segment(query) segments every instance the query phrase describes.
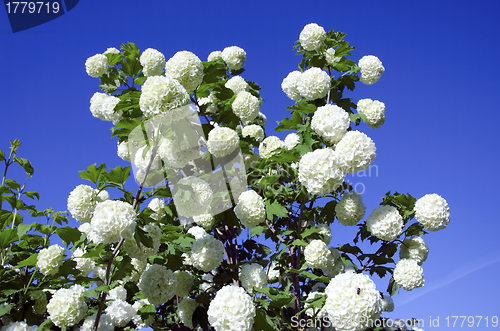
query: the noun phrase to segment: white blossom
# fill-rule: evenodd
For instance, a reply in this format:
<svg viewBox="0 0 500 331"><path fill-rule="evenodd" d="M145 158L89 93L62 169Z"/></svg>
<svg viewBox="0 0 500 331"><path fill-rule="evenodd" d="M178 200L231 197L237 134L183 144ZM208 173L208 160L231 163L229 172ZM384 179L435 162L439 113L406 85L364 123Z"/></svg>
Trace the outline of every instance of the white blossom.
<svg viewBox="0 0 500 331"><path fill-rule="evenodd" d="M93 213L96 206L98 202L96 190L93 189L89 186L83 184L76 187L70 194L67 201L67 207L69 211L73 218L80 222L90 222Z"/></svg>
<svg viewBox="0 0 500 331"><path fill-rule="evenodd" d="M306 261L310 266L312 268L316 268L320 269L326 266L328 261L331 257L332 252L328 248L324 241L316 239L311 241L304 250L304 256Z"/></svg>
<svg viewBox="0 0 500 331"><path fill-rule="evenodd" d="M242 192L238 198L238 202L234 209L234 212L240 221L244 226L248 228L252 228L264 222L265 218L265 204L263 199L258 193L253 190Z"/></svg>
<svg viewBox="0 0 500 331"><path fill-rule="evenodd" d="M223 50L221 55L228 68L233 71L243 68L244 64L246 60L246 52L241 48L237 46L230 46L232 47L227 47Z"/></svg>
<svg viewBox="0 0 500 331"><path fill-rule="evenodd" d="M410 258L416 261L420 266L426 260L429 252L429 249L426 244L424 240L420 237L411 237L404 239L400 246L400 255L399 253L401 259Z"/></svg>
<svg viewBox="0 0 500 331"><path fill-rule="evenodd" d="M322 242L323 240L326 245L329 245L331 240L331 230L329 225L327 224L322 223L316 225L315 228L320 229L319 235L320 235Z"/></svg>
<svg viewBox="0 0 500 331"><path fill-rule="evenodd" d="M177 278L173 272L164 266L156 264L148 266L141 276L139 281L138 286L145 298L154 306L160 305L171 299L175 294L177 286Z"/></svg>
<svg viewBox="0 0 500 331"><path fill-rule="evenodd" d="M56 244L50 246L46 248L41 249L39 253L38 253L36 265L40 272L46 276L55 274L60 270L58 269L62 266L62 262L65 256L65 252L64 248Z"/></svg>
<svg viewBox="0 0 500 331"><path fill-rule="evenodd" d="M130 157L130 153L128 145L128 141L123 141L118 143L117 151L117 155L123 160L129 162L131 161Z"/></svg>
<svg viewBox="0 0 500 331"><path fill-rule="evenodd" d="M305 26L301 32L299 38L302 47L308 51L313 51L318 49L326 38L326 33L323 27L319 26L314 23L310 23Z"/></svg>
<svg viewBox="0 0 500 331"><path fill-rule="evenodd" d="M161 75L163 71L165 64L165 56L160 52L152 48L148 48L141 54L140 58L140 62L143 67L143 72L144 76L154 76Z"/></svg>
<svg viewBox="0 0 500 331"><path fill-rule="evenodd" d="M155 224L150 223L145 225L143 229L151 239L151 243L152 247L147 247L142 243L138 246L134 236L127 238L124 243L123 246L128 255L132 258L140 260L146 260L148 257L157 253L160 246L161 233L161 229Z"/></svg>
<svg viewBox="0 0 500 331"><path fill-rule="evenodd" d="M366 207L363 202L361 194L355 191L350 191L345 193L339 203L336 204L335 209L336 218L342 225L347 226L353 226L357 224L365 215Z"/></svg>
<svg viewBox="0 0 500 331"><path fill-rule="evenodd" d="M110 47L112 48L107 48L107 50L103 53L104 55L109 54L119 54L120 52L121 51L114 47Z"/></svg>
<svg viewBox="0 0 500 331"><path fill-rule="evenodd" d="M397 238L401 235L402 231L404 225L402 217L396 208L392 206L385 205L376 207L368 217L366 222L367 230L373 234L376 237L382 240L389 241L393 240Z"/></svg>
<svg viewBox="0 0 500 331"><path fill-rule="evenodd" d="M417 200L415 204L415 217L419 223L423 225L426 230L433 231L437 231L446 228L446 227L450 221L450 213L448 204L446 200L437 194L428 194L423 197Z"/></svg>
<svg viewBox="0 0 500 331"><path fill-rule="evenodd" d="M243 121L249 122L254 120L258 114L260 110L261 104L260 100L249 92L245 91L240 91L236 96L231 106L234 114L239 117Z"/></svg>
<svg viewBox="0 0 500 331"><path fill-rule="evenodd" d="M249 85L243 77L239 76L234 76L228 80L225 84L225 87L231 89L236 96L239 92L245 91L248 92L249 90Z"/></svg>
<svg viewBox="0 0 500 331"><path fill-rule="evenodd" d="M299 175L298 177L301 184L304 185L309 193L314 195L330 193L339 187L344 182L344 172L342 171L338 154L330 148L326 148L313 151L303 155L299 163Z"/></svg>
<svg viewBox="0 0 500 331"><path fill-rule="evenodd" d="M342 108L335 105L327 104L327 105L319 107L314 114L311 123L311 127L315 132L329 143L331 144L335 144L343 138L349 128L350 122L349 114Z"/></svg>
<svg viewBox="0 0 500 331"><path fill-rule="evenodd" d="M194 54L188 51L179 51L171 58L167 62L165 66L165 74L175 79L189 92L195 90L201 83L203 79L203 65L200 59Z"/></svg>
<svg viewBox="0 0 500 331"><path fill-rule="evenodd" d="M178 306L178 308L177 313L182 323L188 327L192 329L194 328L192 321L192 317L194 312L198 306L198 303L194 300L190 298L186 298L181 300Z"/></svg>
<svg viewBox="0 0 500 331"><path fill-rule="evenodd" d="M37 331L39 327L35 326L28 326L26 322L22 321L18 322L12 322L1 327L0 331Z"/></svg>
<svg viewBox="0 0 500 331"><path fill-rule="evenodd" d="M110 290L106 299L109 300L120 300L125 301L127 297L127 292L123 285L120 285Z"/></svg>
<svg viewBox="0 0 500 331"><path fill-rule="evenodd" d="M384 73L385 69L383 66L381 61L375 56L371 55L366 55L368 56L364 56L359 60L358 65L360 67L361 75L360 80L365 84L370 85L376 83L380 78L383 73Z"/></svg>
<svg viewBox="0 0 500 331"><path fill-rule="evenodd" d="M110 317L106 314L101 314L97 331L113 331L114 329L114 324ZM95 313L85 319L81 327L80 326L80 331L93 331L94 326L97 313Z"/></svg>
<svg viewBox="0 0 500 331"><path fill-rule="evenodd" d="M215 220L215 218L210 214L200 214L202 215L197 215L193 216L193 219L195 223L206 229L210 229L214 226Z"/></svg>
<svg viewBox="0 0 500 331"><path fill-rule="evenodd" d="M257 141L262 141L264 138L264 131L261 126L254 124L250 125L246 125L242 130L242 136L245 137L249 137L256 140Z"/></svg>
<svg viewBox="0 0 500 331"><path fill-rule="evenodd" d="M380 128L385 122L385 104L377 100L366 99L362 99L358 101L357 106L358 113L365 116L367 125L372 128Z"/></svg>
<svg viewBox="0 0 500 331"><path fill-rule="evenodd" d="M177 286L174 293L180 297L183 297L188 296L194 281L193 277L190 272L178 270L174 272L174 273L177 279Z"/></svg>
<svg viewBox="0 0 500 331"><path fill-rule="evenodd" d="M97 204L91 222L91 230L88 235L90 240L91 240L96 244L102 243L106 244L119 242L121 238L128 238L134 235L136 224L136 214L131 204L121 201L116 201L108 200Z"/></svg>
<svg viewBox="0 0 500 331"><path fill-rule="evenodd" d="M239 272L239 278L243 287L246 289L248 293L253 294L253 287L259 288L263 288L267 287L268 277L264 269L260 264L256 263L249 264L244 264L241 268Z"/></svg>
<svg viewBox="0 0 500 331"><path fill-rule="evenodd" d="M313 67L306 70L306 71L301 74L300 79L297 86L299 92L301 96L310 100L314 100L322 98L326 96L331 86L331 82L330 77L327 73L319 68Z"/></svg>
<svg viewBox="0 0 500 331"><path fill-rule="evenodd" d="M207 208L211 204L213 197L213 192L208 183L201 179L193 176L185 177L178 181L178 185L186 185L190 187L190 190L182 188L177 189L173 197L174 202L177 212L180 217L192 217L196 215L204 214Z"/></svg>
<svg viewBox="0 0 500 331"><path fill-rule="evenodd" d="M326 295L325 293L317 292L313 291L308 294L305 303L304 301L305 314L310 317L314 317L318 319L322 319L326 317L327 317L327 313L326 309L322 308L317 308L312 305L312 303L308 303L308 301L314 300Z"/></svg>
<svg viewBox="0 0 500 331"><path fill-rule="evenodd" d="M281 86L282 89L289 98L295 101L300 99L301 95L298 89L298 85L302 74L300 71L293 71L288 74L286 78L283 79Z"/></svg>
<svg viewBox="0 0 500 331"><path fill-rule="evenodd" d="M207 60L208 62L221 60L222 58L222 52L220 51L212 51L208 56Z"/></svg>
<svg viewBox="0 0 500 331"><path fill-rule="evenodd" d="M73 251L72 258L77 264L76 269L80 271L82 276L87 277L93 270L95 266L95 262L94 259L90 258L85 258L81 257L86 253L86 250L79 247Z"/></svg>
<svg viewBox="0 0 500 331"><path fill-rule="evenodd" d="M47 311L52 322L57 326L61 328L64 327L70 327L80 322L84 318L87 311L87 307L83 293L86 290L80 285L74 285L67 289L59 289L54 293L47 306Z"/></svg>
<svg viewBox="0 0 500 331"><path fill-rule="evenodd" d="M221 158L230 154L239 146L239 138L237 132L227 127L221 127L217 126L209 132L208 137L207 146L210 153L215 157Z"/></svg>
<svg viewBox="0 0 500 331"><path fill-rule="evenodd" d="M286 136L284 141L285 147L288 150L292 150L300 141L300 136L297 134L295 133L291 133Z"/></svg>
<svg viewBox="0 0 500 331"><path fill-rule="evenodd" d="M286 144L282 141L276 136L268 136L260 143L259 148L259 153L262 158L269 158L273 155L276 154L278 149L280 148L284 148Z"/></svg>
<svg viewBox="0 0 500 331"><path fill-rule="evenodd" d="M129 322L133 319L136 314L136 310L127 302L123 300L113 300L108 305L105 311L112 321L115 326L119 327L123 327Z"/></svg>
<svg viewBox="0 0 500 331"><path fill-rule="evenodd" d="M219 266L223 260L224 254L224 247L222 243L218 240L211 236L205 236L195 241L192 246L191 251L190 257L192 264L194 267L203 271L208 272Z"/></svg>
<svg viewBox="0 0 500 331"><path fill-rule="evenodd" d="M348 131L336 146L336 151L339 155L341 161L346 174L351 174L363 170L367 170L376 157L376 148L373 140L363 133L358 131Z"/></svg>
<svg viewBox="0 0 500 331"><path fill-rule="evenodd" d="M198 226L192 226L187 232L195 237L195 239L200 239L204 237L209 235L202 227Z"/></svg>
<svg viewBox="0 0 500 331"><path fill-rule="evenodd" d="M327 62L327 64L331 66L335 66L341 59L341 57L334 56L336 52L334 48L330 48L326 50L325 54L325 58Z"/></svg>
<svg viewBox="0 0 500 331"><path fill-rule="evenodd" d="M226 285L218 291L215 297L210 303L208 310L208 319L211 326L215 328L216 331L250 331L253 325L255 316L256 315L255 306L250 296L246 293L244 289L240 287L236 287L232 285Z"/></svg>
<svg viewBox="0 0 500 331"><path fill-rule="evenodd" d="M155 198L149 202L148 207L150 209L155 212L149 216L151 217L151 218L157 221L161 220L166 214L165 207L165 202L163 199Z"/></svg>
<svg viewBox="0 0 500 331"><path fill-rule="evenodd" d="M110 121L116 125L121 117L121 113L115 113L114 110L115 106L120 102L119 98L114 96L110 96L104 93L96 92L92 97L90 101L90 109L93 116L102 120L106 121Z"/></svg>
<svg viewBox="0 0 500 331"><path fill-rule="evenodd" d="M97 54L93 56L88 58L85 63L86 69L87 74L92 77L95 78L99 77L101 75L107 71L108 66L108 62L107 57L103 54Z"/></svg>
<svg viewBox="0 0 500 331"><path fill-rule="evenodd" d="M422 267L418 265L417 261L410 259L402 259L397 262L394 272L393 277L396 284L404 288L405 290L410 291L416 288L422 287L425 283Z"/></svg>
<svg viewBox="0 0 500 331"><path fill-rule="evenodd" d="M149 76L142 86L142 91L139 102L140 108L143 113L146 117L159 117L166 123L180 119L180 112L175 109L189 104L189 96L186 90L177 80L170 77L160 76Z"/></svg>

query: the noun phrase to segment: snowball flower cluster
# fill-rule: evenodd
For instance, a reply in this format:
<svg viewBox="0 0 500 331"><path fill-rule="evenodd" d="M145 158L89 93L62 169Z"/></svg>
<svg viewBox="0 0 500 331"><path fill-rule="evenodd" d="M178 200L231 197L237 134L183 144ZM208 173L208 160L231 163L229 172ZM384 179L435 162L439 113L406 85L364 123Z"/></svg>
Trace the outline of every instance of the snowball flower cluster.
<svg viewBox="0 0 500 331"><path fill-rule="evenodd" d="M179 216L187 217L191 217L205 213L207 208L212 203L213 193L208 183L201 179L193 176L185 177L178 181L178 185L188 185L191 189L178 188L173 197L174 203Z"/></svg>
<svg viewBox="0 0 500 331"><path fill-rule="evenodd" d="M258 193L253 190L242 192L238 198L238 202L234 209L234 212L243 225L248 228L252 228L265 221L265 204L263 199Z"/></svg>
<svg viewBox="0 0 500 331"><path fill-rule="evenodd" d="M175 294L177 286L177 278L173 272L164 266L156 264L154 264L147 267L146 269L142 274L139 281L138 286L144 296L152 305L156 306L164 303L171 299Z"/></svg>
<svg viewBox="0 0 500 331"><path fill-rule="evenodd" d="M366 118L366 122L369 127L374 128L380 128L385 122L385 104L377 100L366 99L362 99L358 101L357 106L358 113L364 115Z"/></svg>
<svg viewBox="0 0 500 331"><path fill-rule="evenodd" d="M136 310L127 302L123 300L113 300L108 305L105 311L115 326L119 327L123 327L130 321L134 318L136 314Z"/></svg>
<svg viewBox="0 0 500 331"><path fill-rule="evenodd" d="M207 60L208 62L221 60L222 58L222 52L220 51L212 51L208 56Z"/></svg>
<svg viewBox="0 0 500 331"><path fill-rule="evenodd" d="M320 224L318 224L314 227L320 230L319 235L321 236L321 240L327 245L329 245L331 240L331 230L329 226L329 225L322 223Z"/></svg>
<svg viewBox="0 0 500 331"><path fill-rule="evenodd" d="M314 51L318 49L326 38L326 33L323 27L319 26L314 23L310 23L305 26L301 32L299 38L302 47L308 51Z"/></svg>
<svg viewBox="0 0 500 331"><path fill-rule="evenodd" d="M335 209L336 217L341 224L345 226L354 226L364 217L366 208L364 204L362 199L362 195L355 191L351 191L346 193L345 193L339 203L336 204Z"/></svg>
<svg viewBox="0 0 500 331"><path fill-rule="evenodd" d="M281 273L276 262L277 261L272 261L271 264L268 265L267 270L268 281L272 281L270 282L276 281L281 277Z"/></svg>
<svg viewBox="0 0 500 331"><path fill-rule="evenodd" d="M1 327L0 331L37 331L38 329L39 328L35 326L33 327L28 326L26 322L22 321L20 322L12 322L8 324Z"/></svg>
<svg viewBox="0 0 500 331"><path fill-rule="evenodd" d="M208 229L212 228L215 222L215 218L210 214L200 214L202 215L197 215L193 216L193 219L195 223L206 229Z"/></svg>
<svg viewBox="0 0 500 331"><path fill-rule="evenodd" d="M404 288L405 290L410 291L416 288L422 287L425 283L422 267L418 265L417 261L410 259L402 259L397 262L394 272L393 277L396 284Z"/></svg>
<svg viewBox="0 0 500 331"><path fill-rule="evenodd" d="M249 91L249 85L242 76L235 76L231 78L225 83L225 87L231 89L235 95L243 91Z"/></svg>
<svg viewBox="0 0 500 331"><path fill-rule="evenodd" d="M114 326L113 322L110 317L106 314L101 314L97 331L112 331L114 330ZM96 317L97 317L97 314L93 314L85 319L81 327L80 326L80 331L93 331L94 326Z"/></svg>
<svg viewBox="0 0 500 331"><path fill-rule="evenodd" d="M86 253L85 249L77 248L73 251L72 258L77 264L76 269L80 271L82 276L86 277L87 276L91 273L95 266L95 262L94 259L90 258L83 258L82 256Z"/></svg>
<svg viewBox="0 0 500 331"><path fill-rule="evenodd" d="M185 134L181 137L177 137L176 139L163 139L159 145L158 149L158 153L162 160L167 163L167 165L173 168L183 168L191 161L198 158L202 155L199 144L192 146L189 141L188 134ZM191 133L189 134L190 138L193 138Z"/></svg>
<svg viewBox="0 0 500 331"><path fill-rule="evenodd" d="M96 193L99 192L87 185L82 184L76 187L70 194L67 201L67 207L73 218L80 222L90 222L97 203L110 199Z"/></svg>
<svg viewBox="0 0 500 331"><path fill-rule="evenodd" d="M123 285L120 285L110 290L106 299L109 300L121 300L125 301L127 296L127 292Z"/></svg>
<svg viewBox="0 0 500 331"><path fill-rule="evenodd" d="M249 92L245 91L240 91L236 96L231 106L235 115L239 117L242 121L246 121L248 122L254 120L258 114L260 110L261 105L260 100Z"/></svg>
<svg viewBox="0 0 500 331"><path fill-rule="evenodd" d="M190 272L177 270L174 273L177 279L177 287L175 290L175 294L179 296L180 297L188 296L194 281L193 277Z"/></svg>
<svg viewBox="0 0 500 331"><path fill-rule="evenodd" d="M207 113L216 113L218 109L215 96L214 95L212 91L207 97L199 98L198 103L199 106L207 105L206 110Z"/></svg>
<svg viewBox="0 0 500 331"><path fill-rule="evenodd" d="M267 287L268 276L263 268L260 264L256 263L252 263L250 264L244 264L239 272L239 278L243 287L247 290L247 292L251 294L253 291L253 287L259 288L263 288Z"/></svg>
<svg viewBox="0 0 500 331"><path fill-rule="evenodd" d="M117 124L121 117L121 113L115 113L114 110L115 106L120 102L119 98L114 96L110 96L104 93L96 92L92 97L90 101L90 109L93 116L100 119L106 121L110 121L114 123L112 124Z"/></svg>
<svg viewBox="0 0 500 331"><path fill-rule="evenodd" d="M230 154L239 146L239 138L237 132L227 127L221 127L217 126L209 132L208 137L207 146L210 153L215 157L221 158Z"/></svg>
<svg viewBox="0 0 500 331"><path fill-rule="evenodd" d="M402 231L404 225L402 217L396 208L392 206L385 205L376 207L368 217L366 222L367 230L373 234L376 237L382 240L390 241L397 238L401 235Z"/></svg>
<svg viewBox="0 0 500 331"><path fill-rule="evenodd" d="M123 142L118 142L117 151L117 155L123 160L129 162L131 161L130 157L130 153L128 143L128 141L121 141Z"/></svg>
<svg viewBox="0 0 500 331"><path fill-rule="evenodd" d="M328 65L333 66L341 60L341 57L336 57L335 54L336 52L334 48L330 48L326 50L325 54L325 58L328 64Z"/></svg>
<svg viewBox="0 0 500 331"><path fill-rule="evenodd" d="M107 50L103 53L104 55L109 54L118 54L120 53L120 49L119 51L118 49L114 47L109 47L111 48L107 48Z"/></svg>
<svg viewBox="0 0 500 331"><path fill-rule="evenodd" d="M147 117L161 116L162 120L167 121L165 122L178 120L180 115L174 109L183 106L189 103L189 96L185 88L175 79L163 76L152 76L147 78L142 87L142 91L139 102L140 108L144 115Z"/></svg>
<svg viewBox="0 0 500 331"><path fill-rule="evenodd" d="M203 65L200 59L194 54L188 51L178 51L172 58L168 60L165 66L165 74L175 79L189 92L195 90L201 83L203 79Z"/></svg>
<svg viewBox="0 0 500 331"><path fill-rule="evenodd" d="M155 49L149 48L144 51L140 57L140 62L143 67L143 74L148 77L149 76L154 76L161 75L163 71L165 64L165 58L163 54Z"/></svg>
<svg viewBox="0 0 500 331"><path fill-rule="evenodd" d="M46 275L52 275L58 272L63 260L65 256L65 249L56 244L43 249L38 253L36 265L39 269L42 274Z"/></svg>
<svg viewBox="0 0 500 331"><path fill-rule="evenodd" d="M157 221L161 220L166 214L165 207L165 202L163 199L155 198L149 202L148 207L150 209L155 212L149 216L151 217L151 218Z"/></svg>
<svg viewBox="0 0 500 331"><path fill-rule="evenodd" d="M368 56L364 56L359 60L358 65L360 67L361 75L360 80L365 84L371 85L377 82L380 78L383 73L384 73L385 69L383 66L381 61L375 56L371 55L366 55Z"/></svg>
<svg viewBox="0 0 500 331"><path fill-rule="evenodd" d="M295 133L291 133L286 136L284 141L285 147L288 150L292 150L300 141L300 136L297 134Z"/></svg>
<svg viewBox="0 0 500 331"><path fill-rule="evenodd" d="M138 246L134 236L127 238L124 243L124 248L128 255L132 258L140 260L146 260L150 256L156 254L160 246L161 233L161 229L155 224L149 223L143 229L151 239L152 247L148 247L141 243L140 247Z"/></svg>
<svg viewBox="0 0 500 331"><path fill-rule="evenodd" d="M415 260L420 265L426 260L429 252L429 249L426 244L424 240L420 237L411 237L404 239L400 246L400 258L402 259L409 258Z"/></svg>
<svg viewBox="0 0 500 331"><path fill-rule="evenodd" d="M202 227L198 226L192 226L187 232L195 237L195 239L200 239L204 237L209 235Z"/></svg>
<svg viewBox="0 0 500 331"><path fill-rule="evenodd" d="M305 98L310 100L314 100L322 98L326 96L331 86L330 76L324 71L319 68L313 67L306 70L306 71L301 74L300 79L297 85L297 88L301 96Z"/></svg>
<svg viewBox="0 0 500 331"><path fill-rule="evenodd" d="M139 170L145 171L150 164L150 170L157 169L161 166L161 158L159 154L160 153L156 153L152 161L151 161L153 150L153 146L144 145L137 150L134 157L134 163Z"/></svg>
<svg viewBox="0 0 500 331"><path fill-rule="evenodd" d="M339 331L361 331L366 329L370 321L375 320L379 315L381 311L381 299L380 294L376 289L374 282L366 275L347 272L338 275L331 280L325 290L327 297L324 307L328 313L328 317L335 329Z"/></svg>
<svg viewBox="0 0 500 331"><path fill-rule="evenodd" d="M108 62L107 57L103 54L97 54L93 56L88 58L85 63L86 69L87 74L92 77L95 78L99 77L101 75L107 71L108 66Z"/></svg>
<svg viewBox="0 0 500 331"><path fill-rule="evenodd" d="M299 180L306 188L309 193L314 195L323 194L327 194L335 190L343 183L344 177L344 173L341 168L339 156L336 152L329 148L324 148L313 151L303 155L299 163Z"/></svg>
<svg viewBox="0 0 500 331"><path fill-rule="evenodd" d="M326 266L328 261L331 257L332 253L327 246L324 241L316 239L311 241L304 250L304 256L306 261L312 268L316 268L320 269Z"/></svg>
<svg viewBox="0 0 500 331"><path fill-rule="evenodd" d="M195 241L192 246L190 258L193 266L196 268L206 272L208 272L215 268L219 266L223 259L224 247L222 243L218 240L213 237L208 235Z"/></svg>
<svg viewBox="0 0 500 331"><path fill-rule="evenodd" d="M245 60L246 60L246 52L241 48L237 46L232 46L230 47L224 48L221 55L228 68L232 71L235 71L240 69L243 68Z"/></svg>
<svg viewBox="0 0 500 331"><path fill-rule="evenodd" d="M96 244L102 243L107 244L119 242L121 238L128 238L134 235L136 224L136 214L132 206L126 202L108 200L98 204L95 209L91 222L91 230L88 235L90 240L91 240Z"/></svg>
<svg viewBox="0 0 500 331"><path fill-rule="evenodd" d="M218 291L215 297L211 302L208 309L208 319L211 326L215 328L216 331L250 331L253 325L255 316L256 315L255 306L250 296L246 293L244 289L240 287L236 287L232 285L226 285Z"/></svg>
<svg viewBox="0 0 500 331"><path fill-rule="evenodd" d="M259 153L262 158L269 158L273 155L277 153L277 149L285 147L285 146L284 142L280 140L277 136L269 136L261 142L259 146Z"/></svg>
<svg viewBox="0 0 500 331"><path fill-rule="evenodd" d="M67 289L59 289L54 293L47 306L49 317L54 324L59 327L70 327L80 322L84 317L87 311L87 307L83 293L86 290L80 285L74 285Z"/></svg>
<svg viewBox="0 0 500 331"><path fill-rule="evenodd" d="M363 133L358 131L348 131L336 146L336 150L341 160L345 172L349 174L368 169L370 165L374 160L376 156L376 148L373 140Z"/></svg>
<svg viewBox="0 0 500 331"><path fill-rule="evenodd" d="M340 141L345 134L350 124L349 114L342 108L335 105L327 104L327 105L319 107L314 114L311 123L311 128L326 141L331 144L335 144Z"/></svg>
<svg viewBox="0 0 500 331"><path fill-rule="evenodd" d="M298 85L302 74L300 71L293 71L288 74L286 78L283 79L281 86L282 89L289 98L295 101L300 99L301 95L298 89Z"/></svg>
<svg viewBox="0 0 500 331"><path fill-rule="evenodd" d="M445 228L450 221L450 216L449 207L447 201L443 198L437 194L428 194L423 197L417 200L414 208L415 212L415 216L418 222L424 226L424 228L430 231L437 231Z"/></svg>
<svg viewBox="0 0 500 331"><path fill-rule="evenodd" d="M250 125L247 125L242 129L242 133L243 137L249 137L258 141L262 141L264 138L264 132L261 126L254 124Z"/></svg>
<svg viewBox="0 0 500 331"><path fill-rule="evenodd" d="M198 303L194 300L190 298L185 298L179 303L177 313L182 323L188 327L192 329L194 329L194 327L192 321L192 317L194 312L198 306Z"/></svg>

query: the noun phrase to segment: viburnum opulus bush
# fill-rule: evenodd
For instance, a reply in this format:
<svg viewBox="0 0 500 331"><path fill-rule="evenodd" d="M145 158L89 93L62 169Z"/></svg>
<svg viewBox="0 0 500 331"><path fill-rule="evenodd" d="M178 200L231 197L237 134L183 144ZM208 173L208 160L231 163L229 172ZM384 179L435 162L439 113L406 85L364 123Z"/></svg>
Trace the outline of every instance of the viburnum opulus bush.
<svg viewBox="0 0 500 331"><path fill-rule="evenodd" d="M363 56L357 63L350 59L352 48L342 32L327 31L315 24L306 25L294 47L301 58L299 69L284 77L281 88L293 102L275 131L291 131L284 141L265 132L266 117L261 112L260 86L242 76L247 53L236 45L209 54L207 63L189 51L177 52L169 61L157 50L149 48L141 52L132 42L90 57L85 64L88 75L100 78L100 90L90 98L91 115L113 123L112 135L118 138L117 153L132 166L111 168L94 164L79 174L86 182L68 193L67 207L70 215L81 224L77 229L61 225L68 221L64 213L38 210L21 199L39 197L7 176L7 169L16 162L33 175L30 162L17 156L19 141L12 142L10 156L0 153L5 169L1 187L0 242L1 271L0 310L4 330L35 329L123 330L150 327L156 330L348 330L393 330L407 327L382 317L395 306L391 298L400 288L409 291L425 285L422 266L429 252L422 235L445 228L450 219L447 202L435 193L416 199L409 194L387 193L378 207L367 212L362 197L347 182L344 176L368 169L376 157L375 141L356 128L362 120L376 130L385 123L385 104L368 95L356 103L345 95L359 83L375 84L386 69L375 55ZM332 238L330 227L357 226L356 238ZM24 221L21 211L47 219L46 224ZM371 277L375 275L388 281L387 288L377 289ZM124 185L132 174L138 188L129 192ZM371 250L365 253L358 245L360 241L369 241ZM110 199L110 190L120 192L120 199ZM56 234L67 248L53 243Z"/></svg>

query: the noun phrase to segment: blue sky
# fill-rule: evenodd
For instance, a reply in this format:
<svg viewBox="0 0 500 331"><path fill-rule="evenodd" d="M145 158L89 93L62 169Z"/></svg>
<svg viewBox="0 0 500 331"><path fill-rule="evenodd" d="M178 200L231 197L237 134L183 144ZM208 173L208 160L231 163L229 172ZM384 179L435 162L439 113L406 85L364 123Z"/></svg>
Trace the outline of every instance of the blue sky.
<svg viewBox="0 0 500 331"><path fill-rule="evenodd" d="M312 22L347 33L347 40L357 48L352 58L356 62L364 55L375 55L381 59L386 70L379 82L371 86L361 85L350 95L355 103L362 98L378 99L386 104L386 122L378 131L361 124L360 129L375 141L378 154L375 161L378 171L369 177L352 177L352 181L365 189L364 199L369 213L389 190L410 193L418 198L428 193L439 193L449 202L452 221L446 229L424 237L430 248L429 258L423 265L427 285L411 292L402 291L395 297L396 311L388 316L395 318L423 318L427 330L429 318L440 316L440 327L446 326L446 316L459 315L490 316L499 315L497 296L500 292L498 280L500 249L496 243L500 227L497 214L499 177L497 165L499 161L497 127L500 119L498 102L495 96L500 88L498 59L500 26L498 19L500 3L492 0L479 2L465 1L265 1L242 2L232 1L192 1L185 3L170 1L93 1L81 1L72 11L46 24L15 34L11 32L6 13L0 10L1 116L0 149L7 151L9 140L20 139L23 144L19 156L29 158L35 169L35 175L27 181L28 189L40 192L39 209L54 206L55 210L65 210L68 193L83 182L77 172L94 163L105 163L110 167L127 164L116 156L116 139L111 139L110 123L93 118L89 110L89 100L98 89L99 81L86 75L84 63L88 57L129 41L136 43L141 50L151 47L163 52L168 59L180 50L189 50L205 60L210 52L234 45L242 47L247 52L246 71L241 75L262 85L263 111L268 117L267 134L271 135L276 121L287 115L286 107L293 103L281 90L281 81L291 71L296 70L300 58L291 50L303 27ZM350 242L355 233L337 223L332 227L334 245ZM384 290L388 282L382 282L378 289Z"/></svg>

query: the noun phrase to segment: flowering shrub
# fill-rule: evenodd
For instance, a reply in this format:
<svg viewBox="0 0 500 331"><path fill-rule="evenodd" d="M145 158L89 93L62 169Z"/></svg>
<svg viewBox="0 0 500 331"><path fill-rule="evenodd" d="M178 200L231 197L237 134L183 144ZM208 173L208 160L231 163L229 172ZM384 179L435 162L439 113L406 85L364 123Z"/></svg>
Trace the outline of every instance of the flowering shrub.
<svg viewBox="0 0 500 331"><path fill-rule="evenodd" d="M38 193L29 191L6 175L13 164L21 166L30 177L34 171L29 161L18 156L20 141L12 141L9 156L0 151L5 166L0 193L0 279L2 330L33 329L127 330L151 327L155 330L298 330L293 319L306 317L327 319L335 330L366 330L368 321L381 321L384 313L395 309L392 297L401 289L412 291L424 285L423 264L430 250L421 236L445 228L451 219L447 201L435 193L417 200L409 194L388 193L364 221L366 210L361 194L354 191L344 176L368 169L376 157L375 142L358 128L361 121L376 129L385 122L385 104L366 98L355 104L345 95L360 83L372 84L380 80L385 68L376 56L362 56L357 65L351 58L352 47L341 32L327 31L316 24L307 24L294 47L301 58L298 71L293 71L282 80L281 89L289 97L288 116L278 123L276 131L289 131L286 140L265 133L266 117L261 111L260 85L241 76L248 53L236 45L209 54L207 63L191 52L182 51L165 61L163 53L149 48L142 52L132 42L90 58L84 63L88 75L99 79L101 91L90 97L90 115L110 122L113 137L117 137L117 154L131 166L110 168L95 163L79 173L83 182L68 194L67 211L39 210L22 200L39 198ZM344 243L330 227L351 225L357 232L351 243ZM377 289L371 278L374 274L389 281L387 289ZM131 191L124 187L133 172L138 186ZM81 224L77 229L66 225L69 215ZM359 241L369 241L371 251L362 251ZM52 243L57 235L62 246ZM46 224L37 222L39 216L47 220ZM24 222L25 215L36 221Z"/></svg>

